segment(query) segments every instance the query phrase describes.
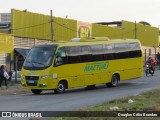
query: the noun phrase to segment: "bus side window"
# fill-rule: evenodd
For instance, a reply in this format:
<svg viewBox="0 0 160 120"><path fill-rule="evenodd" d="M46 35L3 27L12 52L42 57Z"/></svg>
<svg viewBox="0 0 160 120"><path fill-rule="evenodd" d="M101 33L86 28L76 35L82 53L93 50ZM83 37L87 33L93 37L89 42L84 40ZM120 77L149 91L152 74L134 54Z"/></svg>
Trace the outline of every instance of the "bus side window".
<svg viewBox="0 0 160 120"><path fill-rule="evenodd" d="M59 66L60 65L68 63L67 62L67 58L65 48L63 47L64 48L59 48L56 54L55 62L55 66Z"/></svg>
<svg viewBox="0 0 160 120"><path fill-rule="evenodd" d="M86 45L87 46L81 46L81 52L80 56L81 62L89 62L93 61L92 57L93 59L91 51L90 46Z"/></svg>
<svg viewBox="0 0 160 120"><path fill-rule="evenodd" d="M111 60L116 59L116 54L114 49L114 45L112 44L106 44L105 47L105 60Z"/></svg>
<svg viewBox="0 0 160 120"><path fill-rule="evenodd" d="M104 58L105 52L105 46L101 44L97 44L99 45L92 45L90 46L91 48L92 53L93 57L93 61L101 61L106 59Z"/></svg>
<svg viewBox="0 0 160 120"><path fill-rule="evenodd" d="M117 59L120 59L129 58L128 48L128 44L126 43L115 43L114 46L115 51Z"/></svg>
<svg viewBox="0 0 160 120"><path fill-rule="evenodd" d="M80 58L81 50L79 46L69 46L71 47L66 47L67 54L68 60L68 64L80 63Z"/></svg>
<svg viewBox="0 0 160 120"><path fill-rule="evenodd" d="M130 58L141 57L142 55L139 44L137 43L129 43L129 49L130 47L129 52L129 56Z"/></svg>

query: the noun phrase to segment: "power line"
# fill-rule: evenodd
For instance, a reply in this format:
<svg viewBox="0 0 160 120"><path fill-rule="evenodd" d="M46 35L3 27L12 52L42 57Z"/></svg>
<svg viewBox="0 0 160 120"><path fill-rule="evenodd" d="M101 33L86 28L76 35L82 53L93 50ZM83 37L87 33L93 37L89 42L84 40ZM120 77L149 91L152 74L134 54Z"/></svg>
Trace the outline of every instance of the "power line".
<svg viewBox="0 0 160 120"><path fill-rule="evenodd" d="M108 36L105 37L114 37L124 35L130 33L134 31L134 29L131 30L120 34L119 34ZM55 23L61 26L62 27L66 28L75 32L78 33L79 31L69 28L61 24L54 21L54 23ZM92 37L95 37L100 35L94 35L96 34L92 35ZM82 34L84 34L83 32Z"/></svg>
<svg viewBox="0 0 160 120"><path fill-rule="evenodd" d="M18 30L30 28L35 27L41 26L49 23L52 22L52 21L48 22L47 22L35 25L25 27L13 29L10 30ZM62 27L77 33L79 33L79 31L73 29L65 26L57 22L53 21L53 22L58 25ZM118 34L107 36L105 37L114 37L124 35L134 31L134 29L120 34ZM93 35L90 36L95 37L99 36L100 35L93 34ZM85 33L81 33L80 31L80 33L85 35ZM4 35L2 34L0 34L0 35Z"/></svg>
<svg viewBox="0 0 160 120"><path fill-rule="evenodd" d="M53 21L55 23L62 27L63 27L72 31L77 32L78 32L78 31L65 26L64 25L57 22Z"/></svg>
<svg viewBox="0 0 160 120"><path fill-rule="evenodd" d="M30 28L39 26L44 25L49 23L50 22L47 22L43 23L35 25L25 27L12 29L10 30L17 30Z"/></svg>

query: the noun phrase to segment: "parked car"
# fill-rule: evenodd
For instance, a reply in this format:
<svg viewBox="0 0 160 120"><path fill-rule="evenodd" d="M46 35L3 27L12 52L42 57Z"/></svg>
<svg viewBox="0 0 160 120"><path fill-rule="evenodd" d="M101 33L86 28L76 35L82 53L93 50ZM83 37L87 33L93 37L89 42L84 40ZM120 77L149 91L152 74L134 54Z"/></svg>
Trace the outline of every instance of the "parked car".
<svg viewBox="0 0 160 120"><path fill-rule="evenodd" d="M21 71L17 71L17 81L20 81L21 75ZM11 81L15 81L16 77L15 79L15 72L14 70L11 77Z"/></svg>

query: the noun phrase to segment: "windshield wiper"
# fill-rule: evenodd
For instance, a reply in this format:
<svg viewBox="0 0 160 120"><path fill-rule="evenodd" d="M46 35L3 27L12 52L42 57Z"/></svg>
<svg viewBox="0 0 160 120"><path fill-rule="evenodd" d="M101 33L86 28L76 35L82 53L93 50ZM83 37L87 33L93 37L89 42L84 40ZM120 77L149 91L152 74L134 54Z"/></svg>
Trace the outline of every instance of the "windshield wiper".
<svg viewBox="0 0 160 120"><path fill-rule="evenodd" d="M38 67L34 64L39 64L44 66L42 67L46 67L47 66L43 63L41 62L31 61L33 62L29 61L25 61L31 64L33 68Z"/></svg>
<svg viewBox="0 0 160 120"><path fill-rule="evenodd" d="M45 64L40 62L34 62L34 63L42 65L45 67Z"/></svg>

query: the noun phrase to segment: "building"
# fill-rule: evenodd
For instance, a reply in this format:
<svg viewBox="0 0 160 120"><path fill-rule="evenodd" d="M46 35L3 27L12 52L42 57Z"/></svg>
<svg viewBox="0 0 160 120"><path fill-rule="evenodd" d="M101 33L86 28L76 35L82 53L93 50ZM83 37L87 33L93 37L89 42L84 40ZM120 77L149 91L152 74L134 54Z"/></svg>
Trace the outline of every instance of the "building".
<svg viewBox="0 0 160 120"><path fill-rule="evenodd" d="M15 69L17 63L14 61L22 61L20 66L22 65L23 61L28 50L34 45L57 41L69 41L73 38L78 37L96 37L101 36L99 37L106 36L111 39L120 38L134 38L139 39L143 47L143 51L147 53L147 55L151 54L155 54L155 52L159 51L159 39L158 28L148 25L140 23L131 22L122 20L122 21L111 22L91 23L84 22L70 19L66 18L52 17L48 15L33 13L26 10L21 11L21 10L12 9L10 13L1 13L0 22L0 32L6 34L0 34L0 42L6 45L1 45L0 50L0 54L1 58L0 60L0 64L6 64L8 67L8 69ZM7 42L11 40L10 44L9 46ZM3 50L3 46L8 50ZM10 60L9 64L7 60ZM20 69L20 67L17 68Z"/></svg>

